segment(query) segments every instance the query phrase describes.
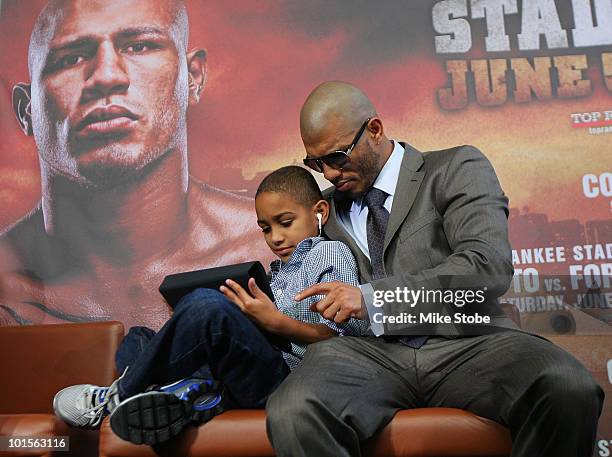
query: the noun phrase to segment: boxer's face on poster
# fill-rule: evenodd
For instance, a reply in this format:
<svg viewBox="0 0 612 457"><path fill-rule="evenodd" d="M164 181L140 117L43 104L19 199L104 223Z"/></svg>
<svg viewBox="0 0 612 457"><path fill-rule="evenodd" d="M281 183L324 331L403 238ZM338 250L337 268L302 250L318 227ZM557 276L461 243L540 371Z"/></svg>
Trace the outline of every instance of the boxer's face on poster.
<svg viewBox="0 0 612 457"><path fill-rule="evenodd" d="M30 57L32 82L31 93L32 126L42 161L55 172L73 179L98 184L131 175L186 140L185 118L188 101L188 77L185 53L173 10L165 0L146 1L138 0L79 0L63 3L49 21L49 25L32 44Z"/></svg>

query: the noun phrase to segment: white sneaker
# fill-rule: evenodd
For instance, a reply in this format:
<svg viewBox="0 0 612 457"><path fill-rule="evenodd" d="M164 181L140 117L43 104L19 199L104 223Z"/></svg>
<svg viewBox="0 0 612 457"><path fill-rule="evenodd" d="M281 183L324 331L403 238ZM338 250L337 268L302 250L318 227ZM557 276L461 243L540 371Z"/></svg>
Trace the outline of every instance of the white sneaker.
<svg viewBox="0 0 612 457"><path fill-rule="evenodd" d="M70 425L80 427L98 427L105 416L111 413L120 402L117 385L119 380L125 375L126 369L122 376L117 379L108 387L104 387L88 384L74 385L63 389L56 394L53 401L53 408L57 416Z"/></svg>

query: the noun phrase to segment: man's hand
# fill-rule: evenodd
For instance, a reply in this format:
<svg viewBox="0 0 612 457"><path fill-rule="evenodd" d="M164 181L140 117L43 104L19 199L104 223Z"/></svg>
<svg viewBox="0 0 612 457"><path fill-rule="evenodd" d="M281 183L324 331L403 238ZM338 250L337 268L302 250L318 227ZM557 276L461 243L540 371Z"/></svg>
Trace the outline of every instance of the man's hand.
<svg viewBox="0 0 612 457"><path fill-rule="evenodd" d="M225 281L226 286L221 286L220 290L225 296L239 307L241 311L263 328L273 333L284 316L270 299L256 284L255 279L249 278L248 285L250 293L234 281L229 279Z"/></svg>
<svg viewBox="0 0 612 457"><path fill-rule="evenodd" d="M333 282L319 283L305 289L295 296L295 300L300 301L306 298L317 295L324 295L325 297L311 306L311 310L319 313L328 320L338 323L344 322L353 317L364 320L367 316L367 312L361 291L358 287L335 281Z"/></svg>

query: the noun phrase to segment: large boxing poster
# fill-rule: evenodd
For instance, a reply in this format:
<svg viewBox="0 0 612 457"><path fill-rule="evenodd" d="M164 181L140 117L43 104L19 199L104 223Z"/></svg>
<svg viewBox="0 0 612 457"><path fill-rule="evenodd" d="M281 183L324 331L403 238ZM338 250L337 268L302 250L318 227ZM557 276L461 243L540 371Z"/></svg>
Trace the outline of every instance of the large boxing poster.
<svg viewBox="0 0 612 457"><path fill-rule="evenodd" d="M256 223L252 197L263 175L285 164L300 163L305 154L299 135L299 109L308 93L323 80L346 80L360 87L371 97L390 137L405 141L422 151L464 144L476 145L491 160L510 203L510 232L516 278L504 302L513 309L522 328L549 336L580 359L612 396L612 295L609 288L612 271L612 5L609 0L507 0L349 1L188 1L189 50L203 48L198 60L206 77L196 82L198 99L181 94L171 81L186 81L174 62L157 60L147 79L126 82L107 74L105 84L82 87L41 64L57 17L52 15L42 24L36 20L46 0L0 0L0 248L0 323L7 325L117 319L127 325L161 326L171 311L156 290L165 274L246 260L272 261ZM127 149L94 153L86 142L62 153L71 138L61 116L70 110L75 125L99 114L81 111L83 97L129 83L136 95L127 115L148 120L149 130ZM602 416L596 452L603 457L612 454L612 410L607 406ZM78 66L82 55L65 51L55 57L54 66ZM94 33L103 33L110 17L91 14ZM100 67L113 64L105 53L98 53ZM52 84L34 83L43 71ZM126 40L126 52L142 52ZM126 16L139 13L126 8Z"/></svg>

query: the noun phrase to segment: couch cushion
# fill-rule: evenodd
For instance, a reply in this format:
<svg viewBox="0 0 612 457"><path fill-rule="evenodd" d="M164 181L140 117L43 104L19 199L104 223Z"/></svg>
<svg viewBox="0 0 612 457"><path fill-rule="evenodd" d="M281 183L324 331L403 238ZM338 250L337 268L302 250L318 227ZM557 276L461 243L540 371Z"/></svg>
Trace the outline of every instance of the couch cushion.
<svg viewBox="0 0 612 457"><path fill-rule="evenodd" d="M18 326L0 326L0 365L6 369L0 377L0 414L31 413L52 413L52 400L56 392L69 385L83 383L109 385L115 377L114 358L115 352L123 336L123 325L118 322Z"/></svg>
<svg viewBox="0 0 612 457"><path fill-rule="evenodd" d="M132 444L121 439L115 435L110 428L108 417L104 420L100 432L100 457L121 456L148 457L155 457L159 455L203 456L262 457L275 456L266 434L265 417L265 410L230 410L216 417L211 421L199 427L187 427L182 434L156 448L157 454L148 446Z"/></svg>
<svg viewBox="0 0 612 457"><path fill-rule="evenodd" d="M464 410L449 408L422 408L424 409L405 410L398 412L392 421L376 436L364 444L364 454L370 456L434 457L451 456L489 457L506 456L510 454L511 444L510 435L507 429L488 419L482 418Z"/></svg>
<svg viewBox="0 0 612 457"><path fill-rule="evenodd" d="M510 451L510 436L505 428L491 421L461 410L446 408L427 408L398 412L390 424L378 435L364 444L364 456L437 457L456 456L508 456ZM210 422L199 427L190 427L173 440L156 448L157 454L148 446L139 446L123 441L112 433L107 419L103 422L100 434L100 457L148 457L178 455L189 457L266 457L275 456L266 435L264 410L233 410L216 417Z"/></svg>

